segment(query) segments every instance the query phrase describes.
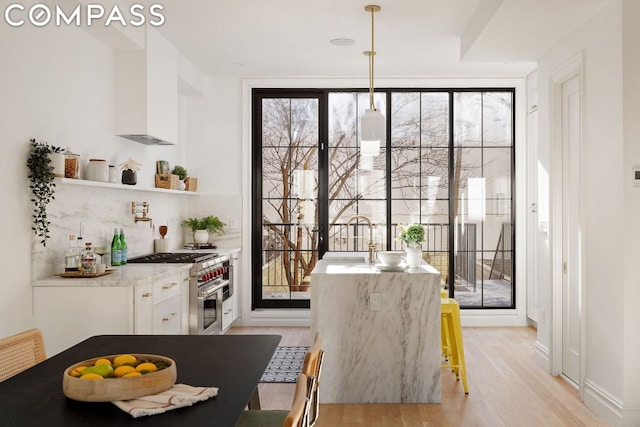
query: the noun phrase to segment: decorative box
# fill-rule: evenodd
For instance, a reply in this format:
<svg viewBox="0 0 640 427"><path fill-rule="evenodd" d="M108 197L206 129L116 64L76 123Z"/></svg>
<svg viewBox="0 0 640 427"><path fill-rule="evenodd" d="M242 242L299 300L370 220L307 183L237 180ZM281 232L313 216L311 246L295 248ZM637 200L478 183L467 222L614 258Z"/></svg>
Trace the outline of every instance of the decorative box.
<svg viewBox="0 0 640 427"><path fill-rule="evenodd" d="M178 175L172 174L155 174L155 188L174 189L178 189L178 183L179 179Z"/></svg>
<svg viewBox="0 0 640 427"><path fill-rule="evenodd" d="M193 192L197 191L197 178L187 177L184 179L185 187L186 185L185 190L188 191L193 191Z"/></svg>

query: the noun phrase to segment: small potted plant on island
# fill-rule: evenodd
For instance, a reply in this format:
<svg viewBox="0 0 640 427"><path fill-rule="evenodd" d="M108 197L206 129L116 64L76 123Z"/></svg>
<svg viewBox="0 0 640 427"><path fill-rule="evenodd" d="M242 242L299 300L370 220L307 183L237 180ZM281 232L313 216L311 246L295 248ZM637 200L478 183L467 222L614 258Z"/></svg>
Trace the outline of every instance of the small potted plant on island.
<svg viewBox="0 0 640 427"><path fill-rule="evenodd" d="M409 224L407 225L400 225L400 233L397 237L396 240L404 241L406 245L406 260L409 268L418 268L420 264L420 260L422 259L422 252L421 243L425 241L425 231L423 226L419 224Z"/></svg>
<svg viewBox="0 0 640 427"><path fill-rule="evenodd" d="M209 235L212 234L222 235L225 224L216 216L211 215L203 218L189 218L183 221L181 225L192 230L193 234L193 239L195 243L207 243L209 239Z"/></svg>

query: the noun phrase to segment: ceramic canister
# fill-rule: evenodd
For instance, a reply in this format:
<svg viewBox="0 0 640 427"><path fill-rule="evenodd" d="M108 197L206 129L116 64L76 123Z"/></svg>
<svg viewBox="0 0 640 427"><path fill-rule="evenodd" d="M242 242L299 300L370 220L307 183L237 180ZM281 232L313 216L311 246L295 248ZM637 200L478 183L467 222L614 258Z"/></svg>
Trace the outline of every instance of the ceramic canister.
<svg viewBox="0 0 640 427"><path fill-rule="evenodd" d="M59 177L64 178L65 176L65 158L64 154L53 152L55 153L50 153L51 165L53 168L53 172L55 177Z"/></svg>
<svg viewBox="0 0 640 427"><path fill-rule="evenodd" d="M117 174L116 167L113 165L109 165L108 170L109 168L109 182L112 183L117 183Z"/></svg>
<svg viewBox="0 0 640 427"><path fill-rule="evenodd" d="M106 160L102 159L90 159L87 168L87 179L92 181L107 182L109 181L109 168Z"/></svg>

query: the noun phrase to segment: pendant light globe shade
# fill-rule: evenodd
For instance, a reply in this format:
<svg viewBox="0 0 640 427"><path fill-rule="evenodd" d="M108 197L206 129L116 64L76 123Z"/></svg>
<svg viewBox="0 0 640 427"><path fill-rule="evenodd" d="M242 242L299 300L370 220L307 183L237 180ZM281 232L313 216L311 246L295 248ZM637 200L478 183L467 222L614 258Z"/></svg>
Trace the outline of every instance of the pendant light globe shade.
<svg viewBox="0 0 640 427"><path fill-rule="evenodd" d="M361 119L361 149L363 155L380 155L380 143L386 139L386 125L385 118L380 111L373 109L366 109L364 114Z"/></svg>

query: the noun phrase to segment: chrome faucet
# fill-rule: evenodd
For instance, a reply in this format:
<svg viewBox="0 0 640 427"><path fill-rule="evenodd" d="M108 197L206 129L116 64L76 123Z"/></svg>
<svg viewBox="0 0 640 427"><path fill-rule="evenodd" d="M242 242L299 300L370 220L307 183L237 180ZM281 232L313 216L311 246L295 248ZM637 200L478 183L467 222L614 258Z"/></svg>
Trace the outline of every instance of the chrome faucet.
<svg viewBox="0 0 640 427"><path fill-rule="evenodd" d="M346 225L347 227L347 239L348 241L349 228L350 224L355 220L359 219L359 218L364 220L368 223L369 229L369 245L368 243L369 263L375 263L376 245L373 238L373 225L371 221L367 216L361 215L353 215L348 221Z"/></svg>

